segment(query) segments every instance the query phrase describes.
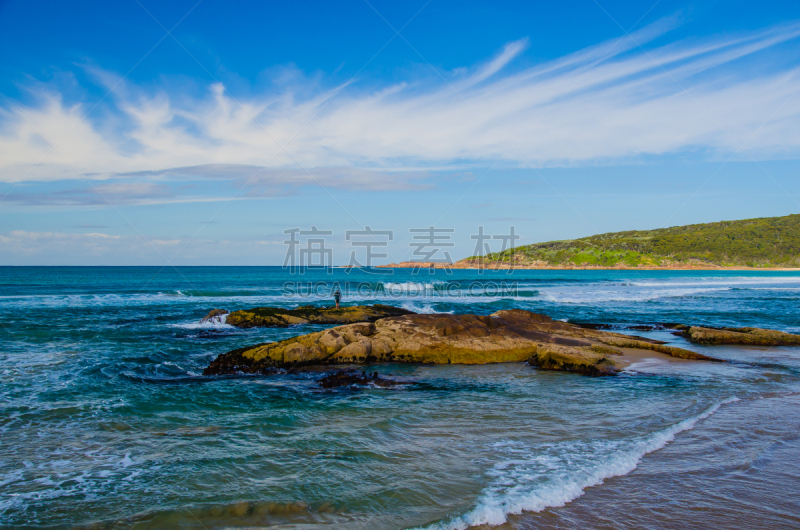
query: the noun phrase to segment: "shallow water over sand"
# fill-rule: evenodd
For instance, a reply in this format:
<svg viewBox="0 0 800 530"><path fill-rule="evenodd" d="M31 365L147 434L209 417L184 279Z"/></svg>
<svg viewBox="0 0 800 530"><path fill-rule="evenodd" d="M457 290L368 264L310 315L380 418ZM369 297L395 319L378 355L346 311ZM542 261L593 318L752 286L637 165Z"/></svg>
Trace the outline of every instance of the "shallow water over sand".
<svg viewBox="0 0 800 530"><path fill-rule="evenodd" d="M219 323L199 325L200 318L211 309L328 302L327 295L283 297L283 282L298 280L277 268L105 269L55 268L4 268L0 270L0 305L3 315L0 379L0 524L6 527L201 528L289 526L293 528L465 528L471 525L500 525L507 528L795 528L800 526L800 505L792 493L799 486L800 348L698 347L664 331L638 332L736 363L646 361L634 364L621 377L597 379L539 371L523 364L475 366L380 365L370 369L408 383L393 389L321 390L314 372L264 377L202 377L199 373L216 354L250 343L279 339L321 328L239 330ZM616 323L685 322L713 325L753 325L800 332L800 273L715 272L522 271L479 275L474 270L418 276L399 270L389 279L361 273L308 271L302 281L361 283L361 289L343 290L345 303L389 303L422 312L488 313L516 306L568 320ZM512 285L513 291L498 292L500 282Z"/></svg>

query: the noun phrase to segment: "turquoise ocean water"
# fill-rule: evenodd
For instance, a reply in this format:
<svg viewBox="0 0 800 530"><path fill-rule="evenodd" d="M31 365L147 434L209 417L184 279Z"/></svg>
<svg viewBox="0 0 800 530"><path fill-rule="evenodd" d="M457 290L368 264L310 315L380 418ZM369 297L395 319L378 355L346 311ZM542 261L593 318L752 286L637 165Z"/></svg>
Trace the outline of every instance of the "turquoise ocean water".
<svg viewBox="0 0 800 530"><path fill-rule="evenodd" d="M209 310L330 303L334 285L343 291L345 304L386 303L417 311L486 314L516 306L570 321L626 325L664 322L765 327L800 333L800 273L724 271L519 271L480 274L476 271L372 274L368 271L306 271L302 276L270 267L102 268L0 267L0 528L465 528L800 528L800 348L704 347L690 344L666 330L630 331L732 361L727 363L645 361L610 379L540 371L523 364L472 366L378 365L370 369L407 383L397 388L320 390L317 371L269 376L203 377L200 372L216 355L247 344L282 339L322 327L240 330L221 323L199 324Z"/></svg>

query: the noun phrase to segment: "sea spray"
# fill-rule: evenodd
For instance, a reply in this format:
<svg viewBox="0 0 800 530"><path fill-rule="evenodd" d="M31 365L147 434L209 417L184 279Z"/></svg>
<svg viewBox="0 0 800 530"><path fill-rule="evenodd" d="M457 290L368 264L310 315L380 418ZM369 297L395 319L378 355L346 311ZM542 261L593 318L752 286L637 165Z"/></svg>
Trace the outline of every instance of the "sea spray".
<svg viewBox="0 0 800 530"><path fill-rule="evenodd" d="M437 289L437 286L446 286L448 282L440 281L417 282L411 281L404 282L383 282L383 291L395 294L421 295L429 291L433 291Z"/></svg>
<svg viewBox="0 0 800 530"><path fill-rule="evenodd" d="M232 330L237 328L226 323L228 314L222 314L220 315L215 315L204 321L174 324L168 325L171 327L194 330L197 329L228 329Z"/></svg>

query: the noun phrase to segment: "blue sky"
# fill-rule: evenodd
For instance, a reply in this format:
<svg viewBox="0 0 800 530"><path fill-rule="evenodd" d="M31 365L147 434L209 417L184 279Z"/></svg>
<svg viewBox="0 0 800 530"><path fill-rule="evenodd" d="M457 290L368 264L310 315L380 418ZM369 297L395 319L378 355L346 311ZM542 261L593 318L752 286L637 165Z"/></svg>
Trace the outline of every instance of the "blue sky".
<svg viewBox="0 0 800 530"><path fill-rule="evenodd" d="M606 232L800 212L800 45L800 5L796 2L502 2L289 2L122 2L0 1L0 264L153 265L281 265L286 251L284 229L316 227L334 232L328 240L337 264L346 263L353 249L344 232L369 227L396 233L384 262L411 259L411 228L454 228L452 258L471 256L478 225L490 234L505 234L513 224L522 244Z"/></svg>

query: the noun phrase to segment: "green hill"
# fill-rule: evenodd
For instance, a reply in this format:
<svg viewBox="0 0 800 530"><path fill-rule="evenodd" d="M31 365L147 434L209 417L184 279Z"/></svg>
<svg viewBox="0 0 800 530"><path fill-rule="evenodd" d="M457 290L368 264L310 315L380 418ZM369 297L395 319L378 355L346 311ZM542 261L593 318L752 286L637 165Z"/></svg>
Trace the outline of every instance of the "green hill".
<svg viewBox="0 0 800 530"><path fill-rule="evenodd" d="M690 225L643 231L629 231L601 234L573 240L555 241L518 247L513 251L491 254L481 258L469 258L461 263L509 264L513 261L515 266L563 267L582 266L613 267L646 267L695 266L800 267L800 213L781 217L763 218Z"/></svg>

